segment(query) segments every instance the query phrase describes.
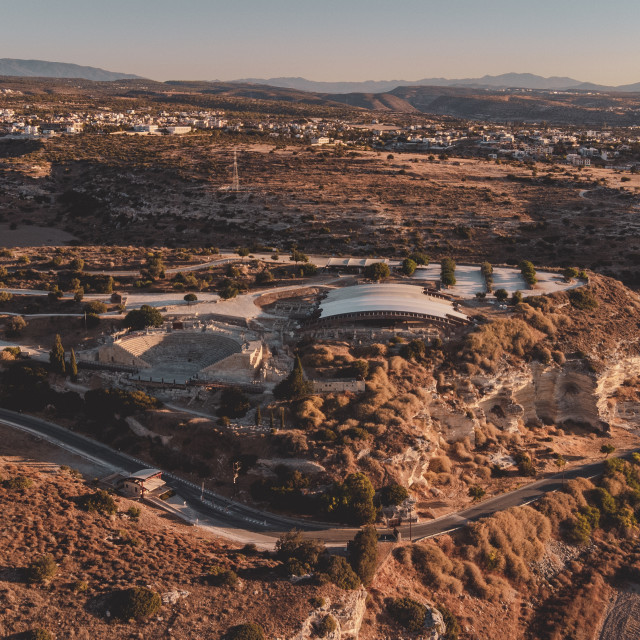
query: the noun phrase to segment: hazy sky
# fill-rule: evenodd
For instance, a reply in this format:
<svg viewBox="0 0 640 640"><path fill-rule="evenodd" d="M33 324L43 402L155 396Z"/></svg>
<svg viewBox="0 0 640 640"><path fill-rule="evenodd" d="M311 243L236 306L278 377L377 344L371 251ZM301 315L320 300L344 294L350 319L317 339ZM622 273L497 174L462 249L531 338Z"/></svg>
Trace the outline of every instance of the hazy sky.
<svg viewBox="0 0 640 640"><path fill-rule="evenodd" d="M615 85L640 81L640 0L225 0L0 0L0 57L40 59L102 67L108 70L133 73L159 80L174 79L226 80L250 77L302 76L314 80L418 79L432 77L462 78L509 72L529 72L547 76L570 76L580 80Z"/></svg>

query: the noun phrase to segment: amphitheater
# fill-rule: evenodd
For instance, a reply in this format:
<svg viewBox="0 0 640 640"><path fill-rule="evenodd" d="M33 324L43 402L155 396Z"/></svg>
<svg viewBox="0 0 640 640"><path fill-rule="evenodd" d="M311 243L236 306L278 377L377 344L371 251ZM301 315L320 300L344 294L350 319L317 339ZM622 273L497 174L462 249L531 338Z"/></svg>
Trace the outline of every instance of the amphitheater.
<svg viewBox="0 0 640 640"><path fill-rule="evenodd" d="M231 337L208 331L181 331L158 331L128 335L114 341L98 350L96 361L104 363L122 365L135 368L144 378L169 382L173 381L182 383L193 378L208 378L211 371L220 362L227 361L230 368L240 367L254 369L259 365L262 358L262 343L251 342L243 344Z"/></svg>

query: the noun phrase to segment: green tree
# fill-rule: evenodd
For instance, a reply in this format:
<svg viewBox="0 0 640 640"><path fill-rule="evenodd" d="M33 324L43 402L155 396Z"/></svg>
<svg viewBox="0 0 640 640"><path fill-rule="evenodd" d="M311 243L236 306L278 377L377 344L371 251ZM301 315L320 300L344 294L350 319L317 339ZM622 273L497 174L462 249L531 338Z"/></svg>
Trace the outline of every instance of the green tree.
<svg viewBox="0 0 640 640"><path fill-rule="evenodd" d="M520 270L523 277L525 281L531 289L537 282L536 271L534 267L533 263L527 260L522 260L519 265Z"/></svg>
<svg viewBox="0 0 640 640"><path fill-rule="evenodd" d="M373 280L377 282L384 280L389 277L390 273L389 267L386 263L382 262L375 262L365 267L364 272L365 277L369 279Z"/></svg>
<svg viewBox="0 0 640 640"><path fill-rule="evenodd" d="M362 473L353 473L348 475L344 482L334 483L333 487L324 495L323 499L327 513L335 516L342 521L358 525L373 523L377 516L377 511L373 502L375 491L368 477Z"/></svg>
<svg viewBox="0 0 640 640"><path fill-rule="evenodd" d="M193 302L197 301L198 299L196 294L192 293L187 293L184 297L183 299L188 303L188 307Z"/></svg>
<svg viewBox="0 0 640 640"><path fill-rule="evenodd" d="M305 378L300 357L296 355L296 360L292 371L289 376L276 385L273 392L274 396L279 399L296 400L308 395L312 393L313 389L312 383Z"/></svg>
<svg viewBox="0 0 640 640"><path fill-rule="evenodd" d="M226 416L230 418L236 418L243 417L247 412L250 406L249 400L243 392L237 387L229 387L222 390L221 394L220 403L217 413L220 416Z"/></svg>
<svg viewBox="0 0 640 640"><path fill-rule="evenodd" d="M407 489L401 485L396 483L392 483L381 488L379 494L382 505L387 506L395 506L400 504L406 500L409 496Z"/></svg>
<svg viewBox="0 0 640 640"><path fill-rule="evenodd" d="M486 494L486 491L482 488L478 486L470 486L468 492L469 496L476 502L482 499Z"/></svg>
<svg viewBox="0 0 640 640"><path fill-rule="evenodd" d="M6 336L12 338L19 337L24 329L27 327L27 323L22 316L11 316L5 325L5 330Z"/></svg>
<svg viewBox="0 0 640 640"><path fill-rule="evenodd" d="M76 272L82 272L84 267L85 263L83 259L79 257L77 257L72 260L70 264L71 269Z"/></svg>
<svg viewBox="0 0 640 640"><path fill-rule="evenodd" d="M569 267L564 269L562 273L565 280L565 281L569 282L574 279L578 277L578 273L579 273L577 269L573 267Z"/></svg>
<svg viewBox="0 0 640 640"><path fill-rule="evenodd" d="M487 292L491 292L493 285L493 267L490 263L485 261L481 265L481 272L483 277L485 281Z"/></svg>
<svg viewBox="0 0 640 640"><path fill-rule="evenodd" d="M77 363L75 353L73 347L70 351L69 370L72 382L77 382L78 370Z"/></svg>
<svg viewBox="0 0 640 640"><path fill-rule="evenodd" d="M74 300L77 304L78 303L82 301L84 297L84 290L82 287L78 287L74 292Z"/></svg>
<svg viewBox="0 0 640 640"><path fill-rule="evenodd" d="M146 269L142 270L143 277L150 280L165 279L165 266L161 254L154 254L147 257L146 264Z"/></svg>
<svg viewBox="0 0 640 640"><path fill-rule="evenodd" d="M416 262L408 257L403 260L401 268L403 275L411 276L415 273L417 266Z"/></svg>
<svg viewBox="0 0 640 640"><path fill-rule="evenodd" d="M369 586L374 577L377 565L377 556L378 534L374 526L367 526L356 534L353 540L348 543L347 547L349 563L364 585Z"/></svg>
<svg viewBox="0 0 640 640"><path fill-rule="evenodd" d="M455 273L456 265L455 261L451 257L446 257L441 260L441 281L442 285L447 286L454 286L456 283Z"/></svg>
<svg viewBox="0 0 640 640"><path fill-rule="evenodd" d="M407 257L412 260L418 265L423 266L427 266L430 262L430 256L425 253L418 251L414 251Z"/></svg>
<svg viewBox="0 0 640 640"><path fill-rule="evenodd" d="M65 354L60 335L56 333L54 345L49 355L49 358L52 369L55 373L64 374L66 369L65 360Z"/></svg>
<svg viewBox="0 0 640 640"><path fill-rule="evenodd" d="M610 454L615 452L615 446L614 446L610 444L603 444L600 449L601 453L605 454L605 457L608 457Z"/></svg>
<svg viewBox="0 0 640 640"><path fill-rule="evenodd" d="M262 422L262 418L261 409L259 405L256 410L255 417L255 426L260 427Z"/></svg>
<svg viewBox="0 0 640 640"><path fill-rule="evenodd" d="M494 294L495 298L501 303L506 301L509 295L507 290L503 288L496 290Z"/></svg>
<svg viewBox="0 0 640 640"><path fill-rule="evenodd" d="M148 305L142 305L139 309L130 311L125 317L122 324L127 328L135 330L140 330L149 327L158 327L162 325L164 320L162 314L155 308Z"/></svg>

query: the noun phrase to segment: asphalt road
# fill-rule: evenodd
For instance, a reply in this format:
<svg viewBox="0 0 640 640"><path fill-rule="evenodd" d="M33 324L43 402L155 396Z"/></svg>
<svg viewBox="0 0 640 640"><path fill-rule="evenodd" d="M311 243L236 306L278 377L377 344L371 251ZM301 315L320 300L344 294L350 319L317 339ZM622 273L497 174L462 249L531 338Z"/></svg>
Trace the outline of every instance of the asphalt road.
<svg viewBox="0 0 640 640"><path fill-rule="evenodd" d="M357 529L277 515L252 508L209 491L165 471L163 477L169 486L185 499L188 505L211 525L220 529L220 534L224 535L226 529L233 538L242 533L245 540L261 544L272 543L283 532L296 528L302 530L307 536L321 539L329 546L343 546L354 537ZM411 526L405 525L399 528L403 538L416 540L436 536L497 512L534 501L549 492L558 490L563 485L563 474L557 474L526 485L519 489L478 503L464 510ZM0 408L0 424L29 432L75 453L93 460L109 468L131 472L148 467L146 463L53 423L30 416ZM591 477L601 474L604 469L604 460L567 470L564 474L564 480L580 477ZM622 453L621 457L630 457L632 451Z"/></svg>

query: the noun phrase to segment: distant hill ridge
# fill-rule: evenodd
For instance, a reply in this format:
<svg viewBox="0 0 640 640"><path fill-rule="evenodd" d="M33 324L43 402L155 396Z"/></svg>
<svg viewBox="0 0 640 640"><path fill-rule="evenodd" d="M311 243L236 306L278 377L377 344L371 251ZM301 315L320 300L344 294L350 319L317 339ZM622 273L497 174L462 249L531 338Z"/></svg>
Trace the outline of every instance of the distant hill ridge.
<svg viewBox="0 0 640 640"><path fill-rule="evenodd" d="M261 84L307 91L341 94L348 93L387 93L399 87L422 86L463 87L484 89L517 88L540 90L578 90L640 92L640 82L628 85L614 86L599 85L566 77L545 77L528 73L506 73L496 76L486 75L480 78L455 79L437 78L426 78L414 81L401 80L350 82L318 82L299 77L284 77L264 79L251 78L232 81L239 83Z"/></svg>
<svg viewBox="0 0 640 640"><path fill-rule="evenodd" d="M109 71L98 68L73 64L38 60L28 60L5 58L0 58L0 76L42 77L57 78L80 78L95 81L109 81L125 79L138 79L142 77L136 75Z"/></svg>

